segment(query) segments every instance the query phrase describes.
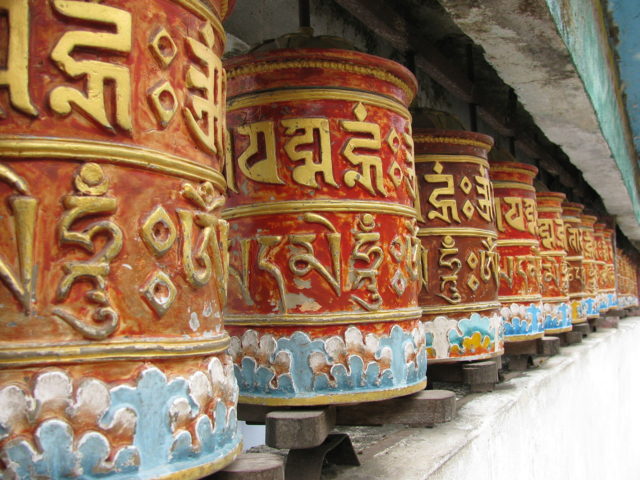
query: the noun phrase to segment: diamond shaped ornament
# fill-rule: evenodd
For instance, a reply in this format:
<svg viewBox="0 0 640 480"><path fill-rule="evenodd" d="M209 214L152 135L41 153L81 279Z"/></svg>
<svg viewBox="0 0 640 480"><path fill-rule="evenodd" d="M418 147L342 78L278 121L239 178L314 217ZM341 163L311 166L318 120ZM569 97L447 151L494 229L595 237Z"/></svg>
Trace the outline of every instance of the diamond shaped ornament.
<svg viewBox="0 0 640 480"><path fill-rule="evenodd" d="M156 313L161 317L170 309L177 297L177 289L167 274L161 271L156 271L142 291L144 297Z"/></svg>

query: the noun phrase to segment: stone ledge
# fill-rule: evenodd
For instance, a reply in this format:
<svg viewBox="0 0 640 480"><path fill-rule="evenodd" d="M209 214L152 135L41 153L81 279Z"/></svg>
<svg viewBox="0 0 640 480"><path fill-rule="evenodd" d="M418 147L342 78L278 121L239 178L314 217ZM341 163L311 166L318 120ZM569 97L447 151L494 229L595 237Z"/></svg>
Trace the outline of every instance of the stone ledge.
<svg viewBox="0 0 640 480"><path fill-rule="evenodd" d="M549 359L539 368L500 384L493 393L471 395L465 398L456 418L452 422L433 429L404 429L379 442L360 448L362 467L331 467L322 477L328 480L352 480L400 478L404 480L499 479L634 478L640 468L640 456L633 453L640 427L640 382L633 380L640 376L634 362L640 331L640 317L624 319L616 330L601 330L590 335L581 344L563 348L559 355ZM371 427L371 434L375 437L375 427Z"/></svg>

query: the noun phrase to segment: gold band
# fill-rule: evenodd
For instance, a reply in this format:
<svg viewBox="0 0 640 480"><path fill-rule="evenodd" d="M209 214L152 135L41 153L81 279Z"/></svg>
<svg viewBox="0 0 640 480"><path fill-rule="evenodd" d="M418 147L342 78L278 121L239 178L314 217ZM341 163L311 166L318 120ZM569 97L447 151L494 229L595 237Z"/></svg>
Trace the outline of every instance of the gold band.
<svg viewBox="0 0 640 480"><path fill-rule="evenodd" d="M227 106L227 111L231 112L235 110L271 104L277 102L298 102L324 100L336 100L357 102L391 110L409 120L411 117L407 108L399 102L388 97L367 92L342 89L318 88L310 88L308 89L291 89L253 93L251 94L241 95L228 99Z"/></svg>
<svg viewBox="0 0 640 480"><path fill-rule="evenodd" d="M553 213L560 213L562 212L562 208L560 207L543 207L537 206L536 208L538 212Z"/></svg>
<svg viewBox="0 0 640 480"><path fill-rule="evenodd" d="M252 216L284 214L293 214L305 212L314 212L318 211L329 212L363 212L398 215L412 218L416 218L416 209L412 206L373 201L351 200L294 200L290 201L274 202L254 204L233 207L223 210L222 215L223 219L234 219Z"/></svg>
<svg viewBox="0 0 640 480"><path fill-rule="evenodd" d="M542 302L545 303L569 303L569 299L570 300L568 296L560 296L556 297L542 297Z"/></svg>
<svg viewBox="0 0 640 480"><path fill-rule="evenodd" d="M498 298L500 302L504 305L506 303L514 303L521 302L536 303L541 302L542 298L541 294L533 294L531 295L527 295L499 296Z"/></svg>
<svg viewBox="0 0 640 480"><path fill-rule="evenodd" d="M496 181L492 181L494 189L497 188L512 188L519 189L527 191L535 192L536 191L534 187L528 184L519 182Z"/></svg>
<svg viewBox="0 0 640 480"><path fill-rule="evenodd" d="M431 143L444 144L465 145L479 147L484 149L488 151L492 148L492 145L487 143L476 140L464 138L456 137L437 136L429 135L425 135L419 134L413 136L414 143Z"/></svg>
<svg viewBox="0 0 640 480"><path fill-rule="evenodd" d="M415 163L468 163L477 164L489 168L489 162L485 159L479 157L464 155L445 155L423 154L415 154ZM415 136L414 141L415 143Z"/></svg>
<svg viewBox="0 0 640 480"><path fill-rule="evenodd" d="M566 252L563 250L549 250L545 251L540 251L539 254L540 256L561 257L566 257Z"/></svg>
<svg viewBox="0 0 640 480"><path fill-rule="evenodd" d="M492 309L498 309L501 307L501 303L497 301L490 301L486 302L478 302L459 305L429 306L423 306L422 311L423 315L432 315L441 313L464 312L482 311Z"/></svg>
<svg viewBox="0 0 640 480"><path fill-rule="evenodd" d="M526 341L530 340L531 341L536 340L543 337L545 332L544 331L538 332L534 334L528 335L512 335L514 336L505 335L504 339L505 343L514 343Z"/></svg>
<svg viewBox="0 0 640 480"><path fill-rule="evenodd" d="M475 228L453 227L450 228L445 227L441 228L420 228L418 231L418 236L444 235L459 236L482 237L486 237L497 238L497 233L494 231Z"/></svg>
<svg viewBox="0 0 640 480"><path fill-rule="evenodd" d="M210 9L205 6L204 2L197 0L171 0L195 14L199 17L212 23L212 26L216 32L221 37L223 45L226 41L226 35L224 29L220 20L213 10ZM228 6L224 7L227 2L223 2L223 7L225 11L222 14L223 18L226 13Z"/></svg>
<svg viewBox="0 0 640 480"><path fill-rule="evenodd" d="M422 312L420 308L413 308L389 310L377 312L362 311L356 312L341 312L317 314L271 314L267 313L263 314L224 314L225 325L236 325L279 326L302 325L318 326L327 325L358 323L395 322L414 320L421 318Z"/></svg>
<svg viewBox="0 0 640 480"><path fill-rule="evenodd" d="M569 295L568 295L570 300L576 299L580 299L588 297L588 296L589 295L584 292L578 292L576 293L569 293Z"/></svg>
<svg viewBox="0 0 640 480"><path fill-rule="evenodd" d="M71 159L82 161L114 164L147 169L152 171L197 181L210 181L222 192L226 191L226 182L224 176L219 172L212 168L178 156L155 150L137 146L89 140L43 137L0 136L0 155L20 159Z"/></svg>
<svg viewBox="0 0 640 480"><path fill-rule="evenodd" d="M360 65L349 63L349 60L340 61L334 60L310 59L301 59L297 58L293 59L280 61L259 62L227 68L227 76L228 80L244 76L252 76L257 74L273 72L278 70L318 68L325 71L332 70L353 74L369 76L392 84L401 89L407 97L409 102L414 98L415 92L409 85L400 78L386 70L368 65Z"/></svg>
<svg viewBox="0 0 640 480"><path fill-rule="evenodd" d="M545 329L545 334L553 334L567 332L572 330L572 325L569 326L557 328Z"/></svg>
<svg viewBox="0 0 640 480"><path fill-rule="evenodd" d="M568 261L583 261L584 257L582 256L567 256L565 259Z"/></svg>
<svg viewBox="0 0 640 480"><path fill-rule="evenodd" d="M202 464L164 475L157 476L155 480L195 480L204 478L215 472L219 471L234 461L237 456L243 451L243 442L239 441L238 445L223 457L212 462Z"/></svg>
<svg viewBox="0 0 640 480"><path fill-rule="evenodd" d="M147 339L132 341L117 341L105 343L80 343L60 345L13 345L9 347L0 347L0 368L17 367L34 364L78 363L159 358L164 359L213 355L221 353L228 347L230 339L226 332L213 338L190 340Z"/></svg>
<svg viewBox="0 0 640 480"><path fill-rule="evenodd" d="M498 162L493 165L491 170L495 173L496 172L504 173L503 172L524 174L529 176L533 179L536 175L534 171L524 168L520 168L516 166L506 166L502 165ZM534 168L538 168L531 166Z"/></svg>
<svg viewBox="0 0 640 480"><path fill-rule="evenodd" d="M539 246L539 241L536 239L497 239L497 245L501 247L504 246Z"/></svg>
<svg viewBox="0 0 640 480"><path fill-rule="evenodd" d="M351 403L356 403L376 401L403 396L426 389L426 379L413 385L401 388L372 391L365 391L361 393L356 393L352 392L309 396L307 397L299 396L287 398L261 395L252 396L244 395L239 395L238 404L254 404L268 406L304 406Z"/></svg>

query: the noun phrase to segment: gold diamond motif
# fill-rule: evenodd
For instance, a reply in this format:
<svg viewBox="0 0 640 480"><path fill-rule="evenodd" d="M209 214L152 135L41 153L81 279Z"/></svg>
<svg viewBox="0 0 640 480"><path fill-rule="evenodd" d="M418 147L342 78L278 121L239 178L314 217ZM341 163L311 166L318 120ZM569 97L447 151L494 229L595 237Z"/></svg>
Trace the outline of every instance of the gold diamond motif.
<svg viewBox="0 0 640 480"><path fill-rule="evenodd" d="M173 245L177 237L177 231L175 226L166 210L161 206L157 206L145 221L142 227L141 235L144 242L153 252L156 256L160 256L167 252Z"/></svg>
<svg viewBox="0 0 640 480"><path fill-rule="evenodd" d="M472 274L467 281L467 285L471 290L475 292L479 286L481 284L480 283L476 276Z"/></svg>
<svg viewBox="0 0 640 480"><path fill-rule="evenodd" d="M460 182L459 186L464 193L467 194L471 191L472 185L468 178L465 176Z"/></svg>
<svg viewBox="0 0 640 480"><path fill-rule="evenodd" d="M392 128L387 137L386 140L389 146L395 154L397 152L400 146L400 138L395 128Z"/></svg>
<svg viewBox="0 0 640 480"><path fill-rule="evenodd" d="M469 219L474 215L475 209L473 205L470 200L467 200L463 206L462 210L463 212L467 217Z"/></svg>
<svg viewBox="0 0 640 480"><path fill-rule="evenodd" d="M394 160L388 171L392 181L396 187L399 187L402 182L403 178L403 172L399 164Z"/></svg>
<svg viewBox="0 0 640 480"><path fill-rule="evenodd" d="M177 295L177 289L167 274L161 271L157 271L143 289L142 292L145 298L153 309L159 316L163 316L170 308L176 299Z"/></svg>
<svg viewBox="0 0 640 480"><path fill-rule="evenodd" d="M473 252L471 252L466 261L468 266L472 269L476 268L479 262L477 255Z"/></svg>
<svg viewBox="0 0 640 480"><path fill-rule="evenodd" d="M173 118L178 108L178 103L175 92L171 84L167 80L152 89L149 93L149 98L155 115L162 128L165 128Z"/></svg>
<svg viewBox="0 0 640 480"><path fill-rule="evenodd" d="M368 113L366 109L363 104L360 101L356 106L353 111L358 121L364 121L366 118Z"/></svg>
<svg viewBox="0 0 640 480"><path fill-rule="evenodd" d="M407 280L401 272L399 268L395 273L391 281L391 285L396 294L400 296L405 292L407 285Z"/></svg>
<svg viewBox="0 0 640 480"><path fill-rule="evenodd" d="M436 174L440 174L443 170L443 167L441 163L440 162L436 162L434 165L433 170Z"/></svg>
<svg viewBox="0 0 640 480"><path fill-rule="evenodd" d="M152 52L161 67L166 68L171 64L177 53L177 47L172 38L163 26L152 38L149 45Z"/></svg>

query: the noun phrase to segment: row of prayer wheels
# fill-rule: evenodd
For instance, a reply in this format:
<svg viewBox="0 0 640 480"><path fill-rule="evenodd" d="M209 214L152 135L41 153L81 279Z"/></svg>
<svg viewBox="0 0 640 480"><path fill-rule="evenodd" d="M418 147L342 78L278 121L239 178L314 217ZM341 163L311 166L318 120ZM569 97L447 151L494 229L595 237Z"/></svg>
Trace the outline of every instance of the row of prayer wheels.
<svg viewBox="0 0 640 480"><path fill-rule="evenodd" d="M413 127L408 107L419 87L413 75L398 63L353 51L315 48L267 49L221 62L225 36L221 23L235 2L178 0L84 2L19 0L0 5L10 30L0 43L9 52L6 70L0 71L0 86L9 93L0 118L0 283L0 465L9 478L199 478L230 463L242 448L236 424L237 402L271 405L314 405L372 401L408 394L425 388L427 362L460 362L499 356L506 342L535 339L547 332L561 332L624 301L625 306L637 303L636 262L614 250L612 232L558 193L534 192L535 167L516 163L489 163L490 136L453 129Z"/></svg>

